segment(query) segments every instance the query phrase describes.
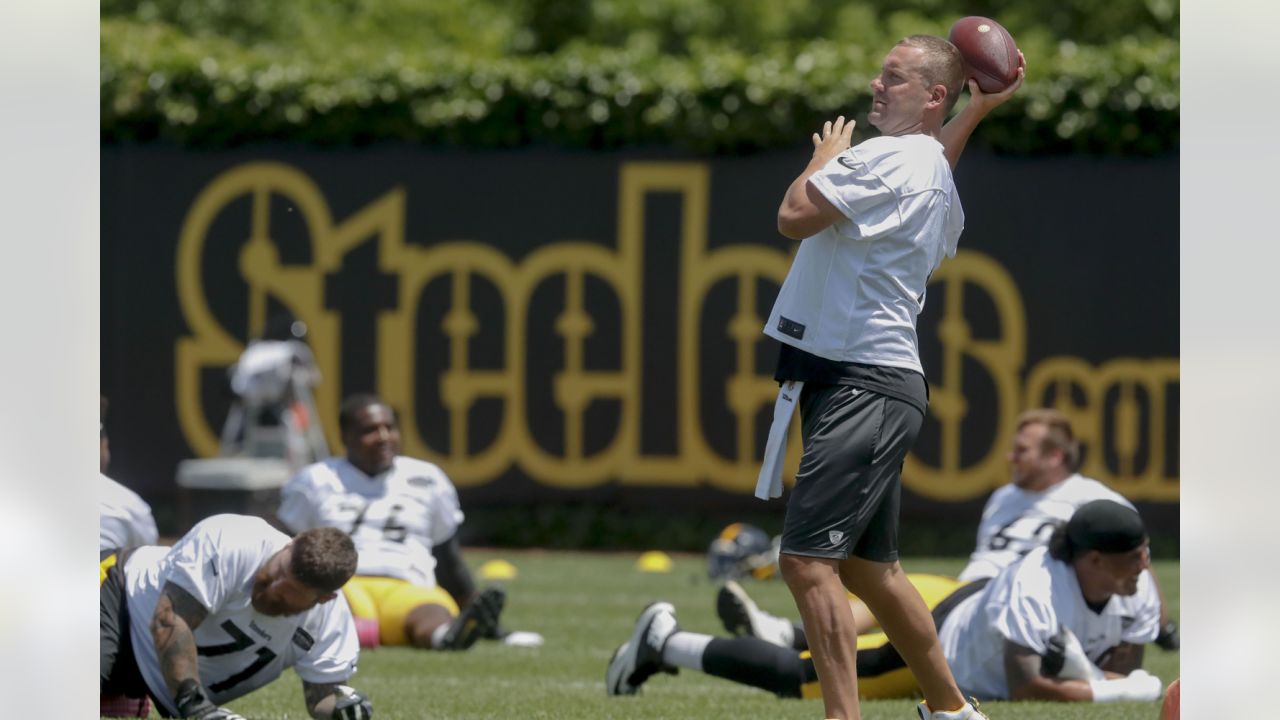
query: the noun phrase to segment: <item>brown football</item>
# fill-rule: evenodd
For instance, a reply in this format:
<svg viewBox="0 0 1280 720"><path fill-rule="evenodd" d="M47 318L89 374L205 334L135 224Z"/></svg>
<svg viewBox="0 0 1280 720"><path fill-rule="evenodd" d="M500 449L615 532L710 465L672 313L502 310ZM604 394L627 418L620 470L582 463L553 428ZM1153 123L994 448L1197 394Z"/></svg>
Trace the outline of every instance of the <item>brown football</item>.
<svg viewBox="0 0 1280 720"><path fill-rule="evenodd" d="M982 92L998 92L1005 89L1016 80L1019 65L1018 50L1014 39L1006 29L994 20L978 16L968 16L956 21L951 28L948 39L960 52L965 64L966 77L975 78Z"/></svg>

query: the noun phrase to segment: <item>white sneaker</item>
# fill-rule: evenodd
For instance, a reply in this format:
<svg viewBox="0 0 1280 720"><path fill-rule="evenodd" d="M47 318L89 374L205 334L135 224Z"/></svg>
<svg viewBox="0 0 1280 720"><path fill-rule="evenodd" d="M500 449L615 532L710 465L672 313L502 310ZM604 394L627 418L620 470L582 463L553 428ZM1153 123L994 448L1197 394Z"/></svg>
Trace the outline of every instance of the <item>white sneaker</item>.
<svg viewBox="0 0 1280 720"><path fill-rule="evenodd" d="M922 701L916 707L920 720L990 720L987 716L978 709L978 701L971 697L962 708L952 711L930 711L926 703Z"/></svg>
<svg viewBox="0 0 1280 720"><path fill-rule="evenodd" d="M729 580L719 589L716 607L717 613L727 631L733 635L754 637L787 648L792 648L795 637L795 630L791 621L760 610L737 582Z"/></svg>
<svg viewBox="0 0 1280 720"><path fill-rule="evenodd" d="M668 602L655 602L646 607L639 616L631 638L617 649L611 659L606 672L606 691L608 695L634 695L647 679L657 672L675 673L677 669L662 663L662 650L668 638L678 630L674 607Z"/></svg>

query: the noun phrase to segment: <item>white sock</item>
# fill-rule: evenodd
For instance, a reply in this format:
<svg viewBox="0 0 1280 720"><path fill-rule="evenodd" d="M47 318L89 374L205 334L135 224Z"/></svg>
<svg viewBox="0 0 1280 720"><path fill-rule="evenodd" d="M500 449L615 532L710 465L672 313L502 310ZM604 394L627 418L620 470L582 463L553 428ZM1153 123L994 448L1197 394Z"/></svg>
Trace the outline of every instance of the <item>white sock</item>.
<svg viewBox="0 0 1280 720"><path fill-rule="evenodd" d="M667 639L662 652L662 661L666 664L677 667L701 671L703 670L702 657L713 636L696 633L680 631L673 634Z"/></svg>
<svg viewBox="0 0 1280 720"><path fill-rule="evenodd" d="M794 626L789 619L772 615L764 611L758 610L754 615L754 621L758 637L768 642L788 648L793 647L795 631Z"/></svg>
<svg viewBox="0 0 1280 720"><path fill-rule="evenodd" d="M438 648L442 645L445 636L452 622L447 622L439 625L432 631L431 640L432 648Z"/></svg>
<svg viewBox="0 0 1280 720"><path fill-rule="evenodd" d="M936 720L949 720L953 719L960 720L978 716L976 711L970 703L966 701L965 704L958 709L949 711L932 711L930 717ZM928 708L927 702L924 707Z"/></svg>

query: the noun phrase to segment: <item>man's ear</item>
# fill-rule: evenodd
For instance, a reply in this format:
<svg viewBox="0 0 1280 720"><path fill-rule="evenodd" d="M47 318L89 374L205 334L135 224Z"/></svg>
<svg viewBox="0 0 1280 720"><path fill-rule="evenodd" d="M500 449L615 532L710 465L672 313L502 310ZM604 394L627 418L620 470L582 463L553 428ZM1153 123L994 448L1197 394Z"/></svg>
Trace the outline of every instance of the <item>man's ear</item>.
<svg viewBox="0 0 1280 720"><path fill-rule="evenodd" d="M1050 452L1057 457L1058 463L1064 467L1068 466L1067 465L1067 456L1066 451L1061 448L1055 448Z"/></svg>
<svg viewBox="0 0 1280 720"><path fill-rule="evenodd" d="M932 86L931 90L929 104L936 106L944 106L948 96L948 92L945 85L939 83Z"/></svg>
<svg viewBox="0 0 1280 720"><path fill-rule="evenodd" d="M1090 568L1097 569L1101 568L1105 564L1103 553L1097 550L1089 550L1085 556L1086 563Z"/></svg>

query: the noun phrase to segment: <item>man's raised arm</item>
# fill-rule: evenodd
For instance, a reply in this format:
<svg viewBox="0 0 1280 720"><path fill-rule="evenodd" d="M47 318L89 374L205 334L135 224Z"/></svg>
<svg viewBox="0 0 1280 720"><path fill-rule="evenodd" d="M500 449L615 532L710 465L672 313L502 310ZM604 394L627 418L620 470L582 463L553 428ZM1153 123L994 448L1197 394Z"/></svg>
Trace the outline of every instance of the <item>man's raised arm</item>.
<svg viewBox="0 0 1280 720"><path fill-rule="evenodd" d="M982 119L992 110L1007 101L1021 86L1025 77L1025 58L1019 50L1019 66L1017 79L1006 89L997 93L983 93L975 80L969 79L970 100L954 117L943 126L939 139L944 147L944 153L951 167L955 168L970 136Z"/></svg>

